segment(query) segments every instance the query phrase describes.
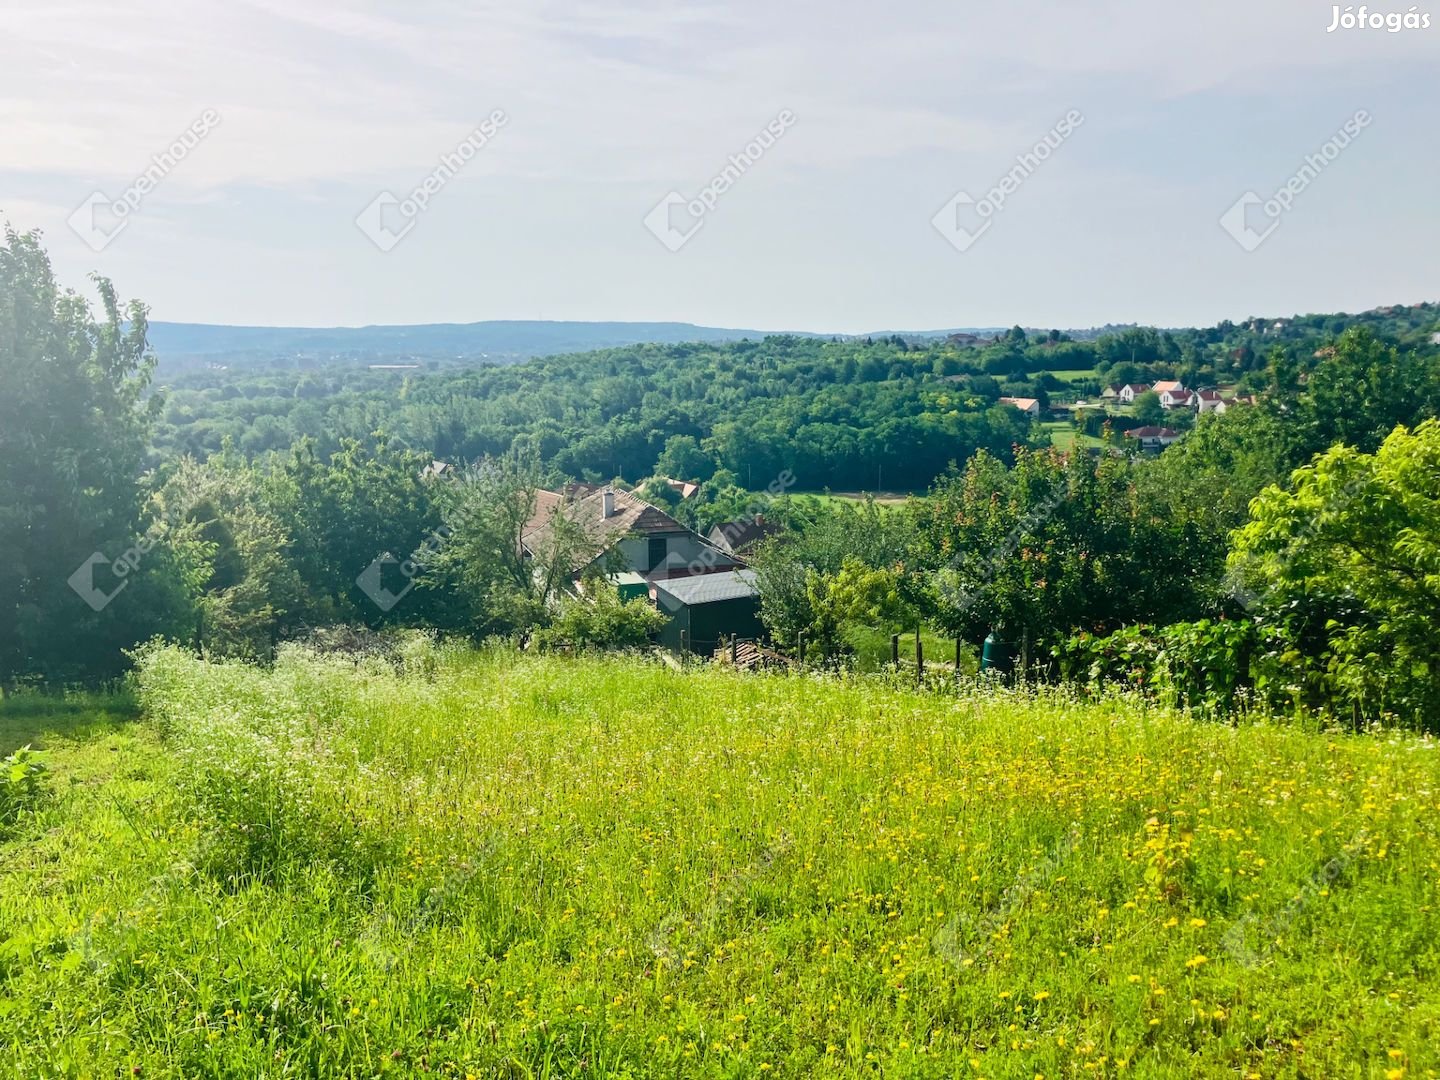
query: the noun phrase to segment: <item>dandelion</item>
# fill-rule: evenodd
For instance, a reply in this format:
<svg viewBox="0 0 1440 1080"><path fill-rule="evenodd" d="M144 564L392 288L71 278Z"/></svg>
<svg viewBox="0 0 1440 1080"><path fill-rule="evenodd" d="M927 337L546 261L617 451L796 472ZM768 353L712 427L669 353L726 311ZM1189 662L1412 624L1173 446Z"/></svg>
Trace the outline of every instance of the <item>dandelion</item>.
<svg viewBox="0 0 1440 1080"><path fill-rule="evenodd" d="M1049 990L1041 990L1034 993L1034 1000L1038 1002L1044 1001L1051 996Z"/></svg>
<svg viewBox="0 0 1440 1080"><path fill-rule="evenodd" d="M1188 969L1196 969L1208 962L1208 957L1202 954L1198 954L1185 962Z"/></svg>

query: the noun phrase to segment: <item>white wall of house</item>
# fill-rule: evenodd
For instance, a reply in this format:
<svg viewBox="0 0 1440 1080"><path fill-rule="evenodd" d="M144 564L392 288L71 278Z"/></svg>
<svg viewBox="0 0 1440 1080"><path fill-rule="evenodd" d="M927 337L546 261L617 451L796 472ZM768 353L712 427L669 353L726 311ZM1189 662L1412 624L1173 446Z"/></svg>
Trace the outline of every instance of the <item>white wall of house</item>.
<svg viewBox="0 0 1440 1080"><path fill-rule="evenodd" d="M707 542L696 533L686 532L631 536L624 539L617 546L624 561L624 568L646 576L656 571L671 574L684 574L692 563L699 563L702 569L730 569L740 565L738 561ZM656 541L657 561L652 562L651 540ZM659 554L659 543L663 539L665 547L664 555Z"/></svg>

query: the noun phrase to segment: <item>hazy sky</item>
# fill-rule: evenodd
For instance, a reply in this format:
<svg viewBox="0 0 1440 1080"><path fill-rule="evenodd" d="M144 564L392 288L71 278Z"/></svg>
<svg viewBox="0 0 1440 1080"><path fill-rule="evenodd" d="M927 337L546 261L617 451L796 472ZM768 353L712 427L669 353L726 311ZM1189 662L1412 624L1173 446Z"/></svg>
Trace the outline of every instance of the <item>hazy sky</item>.
<svg viewBox="0 0 1440 1080"><path fill-rule="evenodd" d="M1115 320L1187 325L1260 314L1345 310L1440 297L1440 130L1440 5L1430 29L1335 29L1331 4L1304 2L1121 3L804 2L319 4L306 0L185 0L6 0L0 19L0 213L18 228L41 227L61 278L79 288L94 270L152 306L154 319L244 324L349 325L509 318L683 320L715 325L845 331L973 325L1087 326ZM1072 110L1082 119L1011 192L964 252L931 222L962 190L978 201ZM692 199L786 109L792 117L673 252L645 224L669 191ZM380 217L399 242L382 252L356 221L384 190L402 200L497 109L506 122L411 216L393 202ZM1248 252L1219 222L1247 190L1269 199L1361 109L1370 121L1273 217L1253 205L1243 223L1264 241ZM210 110L219 121L161 175L151 162ZM157 181L124 220L107 209L149 167ZM978 231L975 206L939 218ZM668 221L682 236L697 224L681 204ZM90 243L67 222L98 191L104 198L79 213Z"/></svg>

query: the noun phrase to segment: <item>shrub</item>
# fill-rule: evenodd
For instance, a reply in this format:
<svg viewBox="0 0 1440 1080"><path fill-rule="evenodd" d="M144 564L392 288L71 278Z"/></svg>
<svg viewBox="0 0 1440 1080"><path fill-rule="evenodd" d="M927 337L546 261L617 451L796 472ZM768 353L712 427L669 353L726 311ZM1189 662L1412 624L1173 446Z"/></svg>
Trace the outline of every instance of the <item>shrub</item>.
<svg viewBox="0 0 1440 1080"><path fill-rule="evenodd" d="M1253 624L1244 620L1204 620L1158 627L1132 626L1103 637L1085 633L1070 637L1053 649L1062 678L1094 689L1117 684L1157 696L1166 703L1187 708L1206 715L1228 715L1248 701L1248 691L1256 684L1253 668L1258 636Z"/></svg>
<svg viewBox="0 0 1440 1080"><path fill-rule="evenodd" d="M597 582L590 597L579 599L567 597L561 600L559 610L551 626L536 632L536 644L543 648L552 648L559 645L607 649L644 648L665 623L665 616L641 598L623 602L615 591L602 582Z"/></svg>
<svg viewBox="0 0 1440 1080"><path fill-rule="evenodd" d="M46 769L40 754L26 745L0 761L0 800L0 829L7 829L14 825L22 815L36 806L44 795L43 779Z"/></svg>

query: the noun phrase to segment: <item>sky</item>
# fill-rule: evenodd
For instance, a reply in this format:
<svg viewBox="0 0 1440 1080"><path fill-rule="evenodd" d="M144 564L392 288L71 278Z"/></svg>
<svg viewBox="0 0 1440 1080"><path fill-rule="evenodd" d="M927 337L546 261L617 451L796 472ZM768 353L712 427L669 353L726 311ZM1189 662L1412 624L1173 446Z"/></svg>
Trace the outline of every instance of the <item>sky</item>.
<svg viewBox="0 0 1440 1080"><path fill-rule="evenodd" d="M20 230L40 228L61 281L80 290L99 272L161 320L251 325L332 326L515 319L678 320L716 326L844 332L972 326L1207 325L1225 318L1363 309L1440 298L1439 5L1430 28L1331 28L1338 9L1306 0L1191 3L772 2L315 3L310 0L6 0L0 20L0 218Z"/></svg>

